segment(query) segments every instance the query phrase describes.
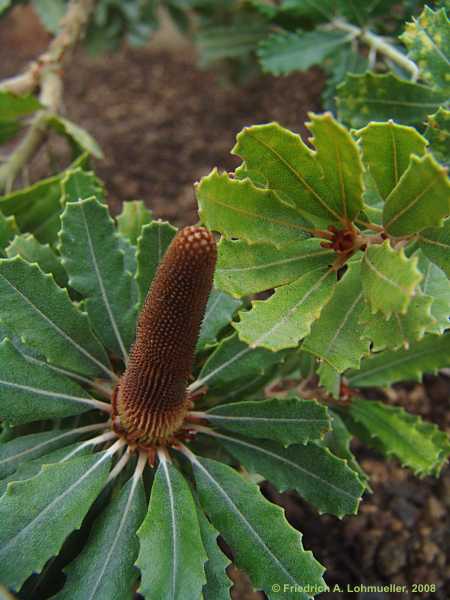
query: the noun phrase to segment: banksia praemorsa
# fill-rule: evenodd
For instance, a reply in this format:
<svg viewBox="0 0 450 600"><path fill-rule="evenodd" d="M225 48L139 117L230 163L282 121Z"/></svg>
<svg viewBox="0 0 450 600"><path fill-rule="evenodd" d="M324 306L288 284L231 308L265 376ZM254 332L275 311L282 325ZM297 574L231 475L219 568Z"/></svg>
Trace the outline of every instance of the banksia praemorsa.
<svg viewBox="0 0 450 600"><path fill-rule="evenodd" d="M198 335L212 284L217 252L214 237L206 228L191 226L181 230L171 243L157 272L138 321L136 341L132 349L127 367L116 389L113 407L114 416L118 416L120 421L118 429L130 443L151 447L169 443L182 424L185 416L192 404L186 389L190 377Z"/></svg>

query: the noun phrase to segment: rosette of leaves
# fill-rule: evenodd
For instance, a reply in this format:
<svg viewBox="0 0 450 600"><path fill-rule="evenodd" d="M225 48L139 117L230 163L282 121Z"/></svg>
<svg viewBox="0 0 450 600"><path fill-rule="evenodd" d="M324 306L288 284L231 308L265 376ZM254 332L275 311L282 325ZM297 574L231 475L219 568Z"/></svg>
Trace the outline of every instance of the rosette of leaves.
<svg viewBox="0 0 450 600"><path fill-rule="evenodd" d="M328 113L310 116L311 148L298 136L275 123L244 128L232 152L243 160L234 173L213 171L196 186L202 223L221 234L215 286L237 298L250 298L252 303L243 305L232 324L239 339L250 347L288 353L285 372L302 373L315 371L325 392L337 400L353 398L349 405L338 410L348 426L366 442L395 457L419 474L438 474L449 453L449 437L432 424L392 406L355 397L359 389L405 381L419 381L424 373L434 373L450 364L450 336L445 333L449 323L450 187L446 172L427 149L428 143L415 129L391 122L371 123L352 135Z"/></svg>
<svg viewBox="0 0 450 600"><path fill-rule="evenodd" d="M0 451L0 583L25 598L96 599L127 598L136 590L149 599L228 599L231 582L226 572L231 560L248 573L255 588L264 590L269 597L308 598L310 594L275 592L273 582L323 587L323 568L302 545L301 534L288 524L281 509L264 498L255 482L255 475L271 480L280 491L293 488L321 512L341 516L355 513L366 483L348 449L349 435L342 421L323 404L294 395L287 398L264 398L264 386L278 374L285 354L251 346L239 340L229 323L242 303L216 288L211 293L198 339L192 382L188 389L196 403L187 412L177 437L153 447L138 446L121 433L120 426L112 415L111 397L128 362L128 352L133 343L137 317L159 264L177 231L167 223L153 220L141 202L127 203L116 222L112 221L93 175L77 169L68 173L63 186L65 198L58 237L46 245L29 233L19 234L6 244L0 264L0 416L2 423Z"/></svg>

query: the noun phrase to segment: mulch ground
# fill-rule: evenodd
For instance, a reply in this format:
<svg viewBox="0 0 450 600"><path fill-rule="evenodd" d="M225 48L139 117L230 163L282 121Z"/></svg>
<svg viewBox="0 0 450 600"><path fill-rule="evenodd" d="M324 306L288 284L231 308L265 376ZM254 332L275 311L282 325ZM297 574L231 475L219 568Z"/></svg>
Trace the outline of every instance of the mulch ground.
<svg viewBox="0 0 450 600"><path fill-rule="evenodd" d="M65 114L92 133L102 147L106 158L96 164L96 172L105 181L112 210L117 213L123 200L142 198L157 216L181 224L194 223L197 218L192 184L216 166L222 169L234 168L238 162L230 154L236 134L245 126L275 120L299 133L305 134L304 122L309 110L320 110L320 93L323 80L319 70L278 79L265 77L239 89L221 85L213 73L197 69L193 51L188 48L163 49L150 47L138 50L124 49L118 53L93 59L79 51L66 75ZM321 596L325 600L398 600L412 598L447 600L450 596L450 469L446 470L438 481L428 477L420 481L393 461L388 461L359 445L355 449L363 467L370 476L373 492L362 502L359 515L341 520L328 516L320 516L292 493L279 495L267 484L263 491L286 508L288 519L304 533L303 542L327 568L328 585L339 584L344 591L347 585L383 583L414 584L438 584L438 592L413 594L326 593ZM47 38L27 11L20 10L0 26L0 76L13 75L47 45ZM425 384L397 388L386 401L399 404L450 431L450 414L448 410L449 383L447 378L427 377ZM50 164L58 163L59 142L51 141L49 153L41 154L31 175L44 174ZM238 577L233 596L242 600L263 597L252 592L242 577Z"/></svg>

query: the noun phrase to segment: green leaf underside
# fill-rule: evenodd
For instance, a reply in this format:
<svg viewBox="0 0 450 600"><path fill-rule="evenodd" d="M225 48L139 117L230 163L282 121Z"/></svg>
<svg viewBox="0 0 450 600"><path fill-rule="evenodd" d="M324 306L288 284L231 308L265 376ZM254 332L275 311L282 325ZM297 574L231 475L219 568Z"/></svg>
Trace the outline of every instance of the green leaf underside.
<svg viewBox="0 0 450 600"><path fill-rule="evenodd" d="M202 590L203 600L229 600L230 596L230 588L232 584L231 580L227 576L226 570L231 563L218 546L217 540L219 533L208 520L199 506L197 513L202 541L204 547L207 555L207 561L205 564L206 583Z"/></svg>
<svg viewBox="0 0 450 600"><path fill-rule="evenodd" d="M139 291L140 304L142 307L158 267L170 243L176 234L177 230L173 226L166 222L155 221L151 223L143 226L138 242L136 255L137 261L137 268L136 279Z"/></svg>
<svg viewBox="0 0 450 600"><path fill-rule="evenodd" d="M439 90L400 79L391 73L385 74L376 74L369 72L362 75L348 75L344 83L338 86L337 93L338 116L341 121L354 128L361 128L371 121L387 121L391 119L401 124L416 125L421 125L428 114L435 112L440 106L448 101L447 94Z"/></svg>
<svg viewBox="0 0 450 600"><path fill-rule="evenodd" d="M137 201L128 201L123 203L121 213L116 217L117 225L117 229L119 234L127 239L131 244L136 246L139 238L142 232L142 228L146 225L151 223L152 219L152 214L150 210L146 208L144 203L141 201L135 200Z"/></svg>
<svg viewBox="0 0 450 600"><path fill-rule="evenodd" d="M294 397L283 399L271 399L220 405L209 410L206 416L211 425L251 437L274 440L285 446L295 443L305 443L311 440L318 439L330 428L330 424L326 407L319 404L314 400L305 400Z"/></svg>
<svg viewBox="0 0 450 600"><path fill-rule="evenodd" d="M101 204L94 197L75 203L68 203L61 219L60 245L63 264L69 275L70 286L86 297L85 305L92 327L106 347L120 356L125 357L134 338L135 330L137 291L135 283L130 274L124 270L124 255L120 248L113 222L105 205Z"/></svg>
<svg viewBox="0 0 450 600"><path fill-rule="evenodd" d="M407 258L401 248L399 252L391 248L387 239L382 245L368 247L362 260L361 273L362 286L365 298L371 307L373 313L381 311L388 319L393 312L405 314L415 290L422 277L417 268L417 258Z"/></svg>
<svg viewBox="0 0 450 600"><path fill-rule="evenodd" d="M278 75L283 75L295 71L307 70L312 66L320 63L340 46L346 44L350 38L348 32L332 31L316 31L306 32L287 32L272 34L259 45L258 55L263 71Z"/></svg>
<svg viewBox="0 0 450 600"><path fill-rule="evenodd" d="M426 5L421 15L410 23L406 23L405 32L399 37L407 47L411 58L419 66L421 77L431 85L449 91L450 87L449 69L450 65L450 38L449 33L450 23L444 8L434 11Z"/></svg>
<svg viewBox="0 0 450 600"><path fill-rule="evenodd" d="M301 542L301 534L288 524L281 508L270 503L261 494L257 486L245 480L230 467L209 459L200 459L193 462L194 473L201 504L214 526L222 535L233 551L236 565L247 572L255 588L266 591L272 599L283 598L287 600L308 600L311 596L301 591L289 592L272 590L273 583L278 581L295 586L315 585L323 586L324 582L322 578L323 568L314 558L310 551L304 551Z"/></svg>
<svg viewBox="0 0 450 600"><path fill-rule="evenodd" d="M27 577L34 572L40 572L49 558L57 554L69 533L80 527L82 520L100 491L107 477L110 464L110 455L106 454L76 458L63 463L58 463L44 466L39 474L31 479L9 484L6 492L0 500L0 580L14 590L18 590Z"/></svg>
<svg viewBox="0 0 450 600"><path fill-rule="evenodd" d="M427 330L434 333L443 333L449 325L450 305L450 282L445 273L425 256L421 250L416 253L420 259L418 265L423 277L421 284L421 290L423 294L431 296L432 300L431 311L431 315L436 322L434 327Z"/></svg>
<svg viewBox="0 0 450 600"><path fill-rule="evenodd" d="M428 258L439 267L450 277L450 219L447 219L442 227L438 228L432 228L425 230L420 233L418 238L420 247Z"/></svg>
<svg viewBox="0 0 450 600"><path fill-rule="evenodd" d="M183 600L187 598L199 598L203 586L206 582L204 567L207 556L202 542L195 503L188 485L181 473L172 465L165 461L161 461L154 479L148 513L138 532L140 548L136 565L141 569L142 579L139 592L155 600Z"/></svg>
<svg viewBox="0 0 450 600"><path fill-rule="evenodd" d="M135 585L138 575L134 565L139 547L136 532L144 517L147 506L142 479L131 478L111 500L104 511L95 522L86 545L81 553L65 570L67 578L63 590L55 596L55 600L94 600L106 598L126 598Z"/></svg>
<svg viewBox="0 0 450 600"><path fill-rule="evenodd" d="M201 66L206 66L216 61L225 59L236 58L242 58L251 53L256 49L259 42L267 36L267 27L256 23L252 25L248 23L244 23L240 25L230 26L211 26L200 29L195 38L195 42L200 51L200 62Z"/></svg>
<svg viewBox="0 0 450 600"><path fill-rule="evenodd" d="M48 121L49 125L58 132L68 137L84 151L86 151L93 155L95 158L102 159L103 155L101 148L91 135L85 130L69 120L59 116L53 116Z"/></svg>
<svg viewBox="0 0 450 600"><path fill-rule="evenodd" d="M71 443L84 432L77 429L68 429L64 430L52 429L54 430L38 433L34 433L21 436L0 445L0 479L8 476L16 470L18 466L46 455L54 450L58 449ZM88 428L85 432L89 431L89 425Z"/></svg>
<svg viewBox="0 0 450 600"><path fill-rule="evenodd" d="M447 171L436 162L430 154L427 154L422 159L412 155L409 167L404 173L399 182L386 199L383 211L383 222L386 230L393 236L402 236L412 234L427 228L442 225L443 218L450 214L450 183L447 177Z"/></svg>
<svg viewBox="0 0 450 600"><path fill-rule="evenodd" d="M257 473L275 485L280 492L295 490L306 500L317 508L320 514L329 513L339 517L349 514L356 514L362 492L364 488L355 472L341 459L332 455L328 449L313 443L305 445L291 445L287 449L269 440L257 441L231 437L220 434L216 438L243 466L253 473Z"/></svg>
<svg viewBox="0 0 450 600"><path fill-rule="evenodd" d="M197 188L197 197L201 221L211 230L220 232L226 238L241 238L249 243L264 242L279 246L290 241L295 241L304 236L306 231L310 231L311 225L298 212L278 199L271 190L267 190L255 187L250 180L230 179L225 173L220 174L214 169L211 174L201 180Z"/></svg>
<svg viewBox="0 0 450 600"><path fill-rule="evenodd" d="M267 301L253 301L251 311L240 313L241 321L233 324L238 333L240 339L255 347L260 346L274 351L297 346L298 342L309 333L312 324L319 316L323 307L331 297L335 286L336 280L335 272L331 269L318 269L304 275L290 284L277 289Z"/></svg>
<svg viewBox="0 0 450 600"><path fill-rule="evenodd" d="M355 421L362 424L373 438L381 443L386 454L396 456L404 466L408 466L418 475L438 475L450 452L450 441L448 435L438 429L437 426L405 411L403 408L386 405L380 402L370 401L360 398L354 398L350 408L350 414Z"/></svg>
<svg viewBox="0 0 450 600"><path fill-rule="evenodd" d="M372 351L379 351L387 348L396 349L402 346L408 348L413 342L422 338L426 332L432 331L436 323L431 314L431 307L434 300L429 296L417 295L412 298L405 315L394 313L389 320L385 320L376 315L372 315L367 308L361 316L362 330L362 337L372 342Z"/></svg>
<svg viewBox="0 0 450 600"><path fill-rule="evenodd" d="M319 319L313 323L310 334L304 339L303 349L314 354L328 363L336 371L340 373L351 367L358 368L362 357L369 352L369 343L361 339L361 329L359 323L359 319L365 305L361 283L360 262L349 265L349 269L337 284L332 298L322 311Z"/></svg>
<svg viewBox="0 0 450 600"><path fill-rule="evenodd" d="M8 120L28 115L42 108L42 106L35 96L31 95L25 95L21 96L5 91L0 91L0 114L2 119Z"/></svg>
<svg viewBox="0 0 450 600"><path fill-rule="evenodd" d="M205 363L199 375L198 380L200 384L207 384L209 393L222 396L228 392L241 386L243 394L247 386L251 385L252 381L257 380L275 365L280 363L282 359L279 353L272 352L262 348L252 348L240 340L235 333L220 342L218 346Z"/></svg>
<svg viewBox="0 0 450 600"><path fill-rule="evenodd" d="M401 177L410 165L410 158L413 153L420 157L425 154L427 142L414 128L400 125L390 121L386 123L372 123L356 133L361 140L363 159L369 170L376 185L377 191L383 199L387 198L392 191L397 185Z"/></svg>
<svg viewBox="0 0 450 600"><path fill-rule="evenodd" d="M72 304L66 291L58 287L50 275L46 275L35 265L30 265L19 257L0 261L0 321L15 334L21 337L26 344L44 354L50 363L84 375L93 376L107 372L108 359L103 348L90 330L87 317Z"/></svg>
<svg viewBox="0 0 450 600"><path fill-rule="evenodd" d="M326 220L331 224L345 219L345 210L350 217L354 212L360 200L347 195L348 191L356 190L360 176L358 159L353 176L342 163L339 155L354 154L356 147L344 130L332 118L328 113L322 116L311 115L312 122L311 129L315 129L319 136L317 154L305 145L299 136L275 123L245 128L237 137L237 143L231 152L242 158L249 169L259 169L267 179L270 189L285 196L296 208ZM328 155L332 155L337 164L330 180L325 180L322 162ZM339 190L335 187L339 179ZM328 167L327 174L331 175Z"/></svg>
<svg viewBox="0 0 450 600"><path fill-rule="evenodd" d="M424 134L427 140L429 141L432 152L441 161L448 164L450 163L450 111L440 107L437 112L427 117L427 128Z"/></svg>
<svg viewBox="0 0 450 600"><path fill-rule="evenodd" d="M423 373L436 373L438 369L446 367L450 364L450 335L437 336L433 335L428 335L421 340L410 345L409 350L386 351L371 358L364 360L359 371L349 371L348 376L349 386L354 387L386 386L399 381L421 381Z"/></svg>
<svg viewBox="0 0 450 600"><path fill-rule="evenodd" d="M320 240L314 239L301 240L281 246L275 253L272 244L266 243L249 244L243 240L230 240L222 239L218 245L219 256L215 274L215 281L217 286L232 295L238 297L258 292L289 283L310 271L331 264L335 256L334 252L320 246Z"/></svg>
<svg viewBox="0 0 450 600"><path fill-rule="evenodd" d="M201 350L216 343L220 331L230 323L236 310L241 306L241 302L231 297L222 291L213 289L209 297L201 327L197 345L197 351Z"/></svg>
<svg viewBox="0 0 450 600"><path fill-rule="evenodd" d="M9 423L16 425L49 418L60 418L80 414L94 408L96 403L85 390L74 382L56 373L44 365L33 365L20 354L9 340L5 339L0 344L0 417Z"/></svg>
<svg viewBox="0 0 450 600"><path fill-rule="evenodd" d="M42 244L31 234L22 234L15 237L5 250L6 255L10 258L17 256L21 256L25 260L30 263L37 263L44 273L52 274L60 287L66 287L68 280L67 275L58 257L48 244Z"/></svg>

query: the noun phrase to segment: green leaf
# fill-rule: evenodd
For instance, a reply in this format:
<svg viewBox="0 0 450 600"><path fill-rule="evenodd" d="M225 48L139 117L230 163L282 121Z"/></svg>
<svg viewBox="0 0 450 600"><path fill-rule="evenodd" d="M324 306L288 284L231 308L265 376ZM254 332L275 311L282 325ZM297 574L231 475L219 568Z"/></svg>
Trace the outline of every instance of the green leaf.
<svg viewBox="0 0 450 600"><path fill-rule="evenodd" d="M435 323L431 313L431 308L433 300L430 296L416 295L411 301L408 307L406 314L402 315L394 313L389 320L383 320L377 315L372 315L368 309L365 310L360 319L363 326L361 333L364 339L372 341L372 351L379 351L387 348L396 349L402 346L407 349L413 342L422 338L426 332L433 331Z"/></svg>
<svg viewBox="0 0 450 600"><path fill-rule="evenodd" d="M15 348L9 340L5 339L0 344L0 417L15 425L48 418L58 418L78 414L98 407L96 401L84 390L74 382L56 373L47 367L34 365L27 361Z"/></svg>
<svg viewBox="0 0 450 600"><path fill-rule="evenodd" d="M60 116L52 116L48 121L49 126L56 130L57 132L66 136L72 140L76 145L80 147L82 151L87 151L96 158L100 159L104 158L101 148L91 135L85 130L74 123Z"/></svg>
<svg viewBox="0 0 450 600"><path fill-rule="evenodd" d="M257 24L253 26L245 22L240 25L230 26L212 26L201 28L195 37L195 43L199 50L200 54L200 66L207 66L219 60L244 57L255 51L259 42L267 36L267 30L266 26Z"/></svg>
<svg viewBox="0 0 450 600"><path fill-rule="evenodd" d="M106 206L100 203L93 197L75 203L68 203L61 219L60 246L63 264L69 276L70 286L86 297L85 304L88 316L94 330L106 347L126 360L128 349L134 341L137 298L137 288L131 274L124 269L124 255L119 246L118 236Z"/></svg>
<svg viewBox="0 0 450 600"><path fill-rule="evenodd" d="M230 323L235 312L241 306L241 302L232 298L227 294L219 290L213 289L209 297L197 344L197 352L216 343L220 331Z"/></svg>
<svg viewBox="0 0 450 600"><path fill-rule="evenodd" d="M2 119L7 120L14 119L28 115L42 108L41 104L35 96L31 95L16 95L10 92L4 91L0 91L0 114Z"/></svg>
<svg viewBox="0 0 450 600"><path fill-rule="evenodd" d="M243 240L230 240L222 239L218 246L218 260L215 275L216 286L235 296L239 297L267 290L271 288L289 283L303 275L318 268L325 267L334 261L335 255L333 251L322 248L320 240L314 239L295 241L280 247L275 251L272 244L266 243L259 243L249 244Z"/></svg>
<svg viewBox="0 0 450 600"><path fill-rule="evenodd" d="M219 442L247 469L262 476L275 485L280 492L295 490L306 500L317 508L320 514L329 513L341 517L347 514L356 514L364 488L357 474L341 459L332 455L328 449L313 443L305 445L292 445L285 449L273 441L254 441L226 436L222 434L215 434Z"/></svg>
<svg viewBox="0 0 450 600"><path fill-rule="evenodd" d="M356 133L361 141L363 160L369 171L376 185L376 189L383 199L386 199L399 182L400 178L410 165L410 158L412 154L422 156L426 153L427 140L420 135L414 128L397 124L390 120L386 123L371 123Z"/></svg>
<svg viewBox="0 0 450 600"><path fill-rule="evenodd" d="M17 225L13 216L9 217L5 217L1 212L0 215L0 256L2 256L2 251L7 247L9 243L19 231L18 230Z"/></svg>
<svg viewBox="0 0 450 600"><path fill-rule="evenodd" d="M419 158L413 155L408 168L401 177L399 182L386 199L383 212L383 221L386 231L393 236L406 236L430 227L438 227L442 225L444 218L450 214L450 182L447 176L447 170L436 162L430 154L426 154L423 158Z"/></svg>
<svg viewBox="0 0 450 600"><path fill-rule="evenodd" d="M142 201L137 200L135 201L128 201L123 203L121 213L117 217L117 229L120 235L128 239L129 242L133 245L137 245L138 239L141 235L143 227L152 222L152 215L151 211L147 209Z"/></svg>
<svg viewBox="0 0 450 600"><path fill-rule="evenodd" d="M429 87L400 79L391 73L385 74L377 74L369 72L362 75L349 74L344 83L338 86L337 93L338 119L348 125L355 128L364 127L369 121L387 121L391 118L398 123L410 125L421 125L428 114L435 112L440 106L448 101L447 94Z"/></svg>
<svg viewBox="0 0 450 600"><path fill-rule="evenodd" d="M313 136L310 141L317 148L316 159L323 172L324 177L330 190L330 196L334 202L334 209L339 213L346 223L353 220L362 207L363 179L363 168L358 147L348 131L328 113L317 115L310 113L311 122L307 125Z"/></svg>
<svg viewBox="0 0 450 600"><path fill-rule="evenodd" d="M60 226L59 215L61 211L61 192L60 188L61 174L41 181L32 185L4 196L0 197L0 209L5 215L14 216L21 231L33 233L39 241L52 243L55 239Z"/></svg>
<svg viewBox="0 0 450 600"><path fill-rule="evenodd" d="M426 5L423 11L417 19L405 24L405 32L399 37L409 51L409 57L419 66L422 79L431 85L450 92L449 74L450 60L450 23L444 8L434 11Z"/></svg>
<svg viewBox="0 0 450 600"><path fill-rule="evenodd" d="M270 350L274 351L297 346L299 341L309 333L313 322L318 318L323 308L333 294L336 281L335 272L331 269L318 269L304 275L290 284L276 289L273 295L266 301L253 301L251 311L240 313L241 321L233 324L238 333L240 339L254 346L261 346Z"/></svg>
<svg viewBox="0 0 450 600"><path fill-rule="evenodd" d="M69 429L61 430L55 429L39 433L34 433L18 437L4 443L0 444L0 480L8 476L16 470L18 466L22 465L29 461L33 461L71 443L75 439L88 432L101 429L97 424L76 429Z"/></svg>
<svg viewBox="0 0 450 600"><path fill-rule="evenodd" d="M283 358L280 353L276 353L260 348L252 348L240 340L235 333L220 342L218 346L210 356L203 366L196 382L196 389L207 383L208 392L214 395L221 395L237 390L240 386L242 393L256 381L259 381L264 374L270 371L273 366L282 362Z"/></svg>
<svg viewBox="0 0 450 600"><path fill-rule="evenodd" d="M0 145L15 137L21 128L21 123L17 120L7 120L0 117Z"/></svg>
<svg viewBox="0 0 450 600"><path fill-rule="evenodd" d="M356 422L362 424L373 438L380 442L385 453L390 456L396 456L404 466L408 466L418 475L438 475L446 461L450 451L450 441L448 435L442 431L435 425L407 412L403 408L386 405L381 402L371 401L360 398L353 398L350 408L350 414Z"/></svg>
<svg viewBox="0 0 450 600"><path fill-rule="evenodd" d="M443 333L449 326L450 304L450 281L442 270L425 257L420 249L416 254L419 258L418 266L423 276L421 287L423 294L431 296L432 300L431 311L431 315L436 322L433 328L427 330L434 333Z"/></svg>
<svg viewBox="0 0 450 600"><path fill-rule="evenodd" d="M22 234L16 236L6 249L6 254L10 259L16 256L20 256L29 263L37 263L44 273L52 274L57 284L61 287L66 287L68 282L67 274L64 269L59 258L48 244L40 244L32 234Z"/></svg>
<svg viewBox="0 0 450 600"><path fill-rule="evenodd" d="M359 319L365 304L361 281L360 262L349 265L348 270L337 284L332 298L322 311L319 319L313 323L310 334L305 338L302 348L324 360L336 371L340 373L351 367L358 368L362 357L369 352L369 342L361 340L361 332L359 324Z"/></svg>
<svg viewBox="0 0 450 600"><path fill-rule="evenodd" d="M48 559L57 554L69 533L80 527L82 520L103 486L108 474L110 463L110 454L105 454L78 458L61 463L44 466L38 475L28 480L9 484L6 492L0 500L0 579L14 590L18 590L30 574L41 571Z"/></svg>
<svg viewBox="0 0 450 600"><path fill-rule="evenodd" d="M230 588L232 584L231 580L227 576L226 570L231 564L229 560L220 549L217 542L218 534L217 530L213 527L199 507L197 513L202 541L207 555L207 561L205 565L206 583L203 589L203 600L229 600L230 596Z"/></svg>
<svg viewBox="0 0 450 600"><path fill-rule="evenodd" d="M424 134L430 145L432 151L436 158L447 164L450 164L450 111L440 107L437 112L427 117L427 128Z"/></svg>
<svg viewBox="0 0 450 600"><path fill-rule="evenodd" d="M12 0L0 0L0 15L2 14L11 6ZM5 596L5 600L9 600L12 598L3 587L1 585L0 590Z"/></svg>
<svg viewBox="0 0 450 600"><path fill-rule="evenodd" d="M237 137L237 142L232 151L243 159L249 169L259 169L267 179L269 187L276 193L282 193L296 208L326 220L330 223L339 222L344 214L342 202L346 195L336 195L325 179L322 167L313 151L305 145L299 136L275 123L264 125L258 125L244 129ZM336 153L349 150L342 146L342 141L346 144L347 138L337 133L339 126L334 123L329 116L325 115L323 123L333 130L333 137L317 148L323 157L332 150ZM343 176L342 165L337 170ZM319 117L312 116L317 124ZM360 177L357 169L356 178ZM270 241L271 235L266 239ZM336 181L334 177L331 183Z"/></svg>
<svg viewBox="0 0 450 600"><path fill-rule="evenodd" d="M68 459L76 453L77 457L91 454L93 449L92 445L84 445L80 441L64 447L54 450L49 453L29 461L20 462L16 470L11 474L0 480L0 497L5 493L10 483L20 481L29 480L40 472L43 465L53 464Z"/></svg>
<svg viewBox="0 0 450 600"><path fill-rule="evenodd" d="M135 586L138 574L134 566L139 547L136 532L145 515L147 505L142 478L132 477L112 499L104 511L95 522L85 547L77 557L65 570L67 578L63 590L55 596L55 600L93 600L99 598L126 598Z"/></svg>
<svg viewBox="0 0 450 600"><path fill-rule="evenodd" d="M263 71L276 75L284 75L294 71L304 71L317 64L321 64L327 56L334 52L341 46L349 42L352 36L348 32L334 31L323 31L315 30L313 31L285 32L272 34L261 42L258 49L258 55Z"/></svg>
<svg viewBox="0 0 450 600"><path fill-rule="evenodd" d="M60 28L60 23L66 12L67 8L64 0L33 0L32 3L34 10L36 11L46 30L52 33L57 33Z"/></svg>
<svg viewBox="0 0 450 600"><path fill-rule="evenodd" d="M281 582L301 588L308 584L312 586L326 586L321 576L324 569L314 558L311 552L304 550L301 541L301 534L288 524L281 508L270 503L261 494L257 486L245 480L230 467L211 460L193 458L194 473L201 504L215 527L222 535L233 551L236 565L247 572L254 587L268 593L271 599L294 599L294 594L284 593L283 587L279 593L272 587L274 582ZM295 594L297 600L308 600L311 595L300 591Z"/></svg>
<svg viewBox="0 0 450 600"><path fill-rule="evenodd" d="M43 354L50 363L84 375L95 376L106 373L110 377L109 362L104 350L89 328L87 317L76 308L70 300L67 291L58 287L51 276L43 273L37 265L31 265L19 257L0 261L0 321L16 335L21 337L27 345Z"/></svg>
<svg viewBox="0 0 450 600"><path fill-rule="evenodd" d="M221 405L211 409L205 414L205 418L214 426L251 437L273 440L285 446L295 443L300 443L304 444L311 440L320 438L330 428L330 424L326 407L319 404L314 400L306 400L296 397L289 397L284 399L271 398L271 399Z"/></svg>
<svg viewBox="0 0 450 600"><path fill-rule="evenodd" d="M348 382L351 387L387 386L398 381L421 381L423 373L435 373L441 368L448 367L450 360L450 335L437 336L433 335L428 335L421 340L410 345L408 350L387 351L383 352L363 361L359 371L349 371L348 376Z"/></svg>
<svg viewBox="0 0 450 600"><path fill-rule="evenodd" d="M341 377L338 371L335 370L330 364L326 362L322 362L317 369L317 374L319 377L319 384L334 398L339 398L340 394L341 386Z"/></svg>
<svg viewBox="0 0 450 600"><path fill-rule="evenodd" d="M416 288L422 277L417 267L417 257L407 258L402 248L398 251L391 248L388 239L382 245L370 246L364 254L361 269L361 278L363 291L373 313L381 311L388 319L393 312L405 314Z"/></svg>
<svg viewBox="0 0 450 600"><path fill-rule="evenodd" d="M330 410L329 414L331 418L332 426L330 431L326 433L323 439L317 443L326 447L336 456L346 461L348 466L354 470L358 475L362 483L368 488L369 477L364 472L359 465L355 457L351 451L351 441L353 437L347 428L340 416L336 413Z"/></svg>
<svg viewBox="0 0 450 600"><path fill-rule="evenodd" d="M255 187L249 179L240 180L229 178L226 173L220 174L214 169L209 176L203 178L197 188L197 197L201 221L211 230L220 232L226 238L241 238L250 243L259 242L271 243L277 246L295 241L305 236L305 232L311 230L310 225L298 212L279 200L272 191Z"/></svg>
<svg viewBox="0 0 450 600"><path fill-rule="evenodd" d="M136 565L141 569L142 578L140 589L141 593L155 600L165 600L169 597L175 600L183 600L187 598L199 598L203 586L206 582L204 567L207 557L201 537L196 508L189 486L179 471L165 460L161 460L154 479L148 513L138 532L140 548Z"/></svg>
<svg viewBox="0 0 450 600"><path fill-rule="evenodd" d="M138 240L136 257L137 259L137 266L136 279L139 291L140 305L142 306L144 302L155 274L164 254L177 231L175 227L166 222L155 221L151 223L143 226L141 234Z"/></svg>
<svg viewBox="0 0 450 600"><path fill-rule="evenodd" d="M322 100L324 109L329 110L336 115L336 88L345 78L350 73L356 74L366 72L369 66L369 62L367 58L361 54L349 44L339 48L330 56L322 67L327 73L327 80L322 92Z"/></svg>
<svg viewBox="0 0 450 600"><path fill-rule="evenodd" d="M444 223L442 227L436 228L431 228L423 231L418 235L419 246L427 257L440 268L450 277L450 219L447 219Z"/></svg>
<svg viewBox="0 0 450 600"><path fill-rule="evenodd" d="M77 202L94 196L99 201L104 202L105 198L105 190L102 183L93 172L84 170L83 168L78 167L68 169L61 179L62 201L63 206L70 202Z"/></svg>

